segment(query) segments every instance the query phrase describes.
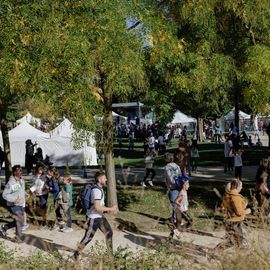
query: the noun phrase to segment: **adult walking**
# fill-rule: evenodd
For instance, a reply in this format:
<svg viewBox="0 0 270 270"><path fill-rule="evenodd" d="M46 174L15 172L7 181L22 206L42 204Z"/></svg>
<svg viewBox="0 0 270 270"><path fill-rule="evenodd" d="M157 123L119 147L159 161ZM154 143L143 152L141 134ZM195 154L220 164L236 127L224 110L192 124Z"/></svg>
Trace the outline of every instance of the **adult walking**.
<svg viewBox="0 0 270 270"><path fill-rule="evenodd" d="M0 175L1 173L2 167L4 160L4 150L3 152L1 145L0 147Z"/></svg>
<svg viewBox="0 0 270 270"><path fill-rule="evenodd" d="M269 122L266 128L266 132L268 136L268 150L270 150L270 122Z"/></svg>
<svg viewBox="0 0 270 270"><path fill-rule="evenodd" d="M24 217L25 195L25 183L22 177L22 169L19 164L12 167L12 175L9 179L8 183L7 183L3 192L3 197L7 202L8 209L12 216L14 220L6 224L1 226L1 231L4 236L6 236L6 231L11 228L16 227L16 235L14 240L18 243L23 243L22 234L22 229L24 221Z"/></svg>
<svg viewBox="0 0 270 270"><path fill-rule="evenodd" d="M25 161L25 165L27 172L28 175L30 175L32 174L34 159L34 148L37 144L38 143L33 144L31 140L29 139L25 141L26 146Z"/></svg>
<svg viewBox="0 0 270 270"><path fill-rule="evenodd" d="M171 218L174 223L176 222L176 216L175 211L177 206L175 203L175 201L179 193L179 190L176 184L176 180L181 178L181 170L179 166L174 162L174 157L172 153L166 153L165 156L165 162L166 160L167 164L165 167L165 179L167 188L167 192L172 208L172 216Z"/></svg>
<svg viewBox="0 0 270 270"><path fill-rule="evenodd" d="M112 254L113 250L113 243L112 239L113 233L111 226L106 218L103 213L106 212L114 212L117 210L117 206L109 207L105 207L105 197L104 193L103 188L106 184L107 180L106 176L104 172L97 172L95 175L95 183L96 181L95 187L92 188L91 193L91 201L92 205L91 208L87 210L87 215L88 219L87 224L87 228L85 234L78 247L74 254L74 258L76 261L79 257L80 253L85 247L92 239L96 232L98 228L104 233L106 240L106 244L109 252Z"/></svg>

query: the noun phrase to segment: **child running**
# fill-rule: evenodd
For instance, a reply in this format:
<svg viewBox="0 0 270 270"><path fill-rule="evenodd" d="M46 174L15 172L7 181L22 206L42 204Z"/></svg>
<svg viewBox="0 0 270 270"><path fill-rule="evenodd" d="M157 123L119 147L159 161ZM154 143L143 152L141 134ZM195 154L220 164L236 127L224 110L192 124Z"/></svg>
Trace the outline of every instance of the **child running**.
<svg viewBox="0 0 270 270"><path fill-rule="evenodd" d="M179 231L180 231L185 228L190 228L192 225L193 221L191 217L188 212L188 207L189 205L187 192L189 188L189 182L187 177L183 176L180 183L179 189L179 193L177 197L174 202L177 205L176 210L176 216L175 229L170 233L171 238L174 234L179 237Z"/></svg>
<svg viewBox="0 0 270 270"><path fill-rule="evenodd" d="M156 154L154 150L148 150L146 154L145 161L145 175L143 181L141 183L142 186L144 187L148 186L146 185L147 183L151 186L153 186L153 182L152 182L156 174L156 173L153 168L154 158ZM151 172L151 177L150 181L146 181Z"/></svg>
<svg viewBox="0 0 270 270"><path fill-rule="evenodd" d="M71 208L73 206L72 193L72 180L70 176L66 177L65 176L63 182L64 186L64 187L62 191L62 203L60 206L62 209L66 218L66 227L61 230L62 232L66 233L71 232L73 231L72 227Z"/></svg>

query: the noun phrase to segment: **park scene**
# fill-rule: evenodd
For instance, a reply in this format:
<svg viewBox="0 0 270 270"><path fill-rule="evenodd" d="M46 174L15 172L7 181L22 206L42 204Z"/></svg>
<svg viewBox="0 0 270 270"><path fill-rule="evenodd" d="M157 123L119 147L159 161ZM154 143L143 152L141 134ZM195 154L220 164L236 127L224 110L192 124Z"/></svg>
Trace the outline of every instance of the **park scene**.
<svg viewBox="0 0 270 270"><path fill-rule="evenodd" d="M29 1L1 0L0 6L0 269L127 269L208 269L212 270L247 269L270 269L269 244L270 210L270 2L266 0L180 0L79 0Z"/></svg>

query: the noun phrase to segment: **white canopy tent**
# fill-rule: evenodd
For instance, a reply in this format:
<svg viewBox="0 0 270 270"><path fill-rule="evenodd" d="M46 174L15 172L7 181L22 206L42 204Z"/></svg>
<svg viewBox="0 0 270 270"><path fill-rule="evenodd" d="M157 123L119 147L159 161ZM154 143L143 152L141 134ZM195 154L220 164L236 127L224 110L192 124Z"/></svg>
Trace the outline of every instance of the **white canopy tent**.
<svg viewBox="0 0 270 270"><path fill-rule="evenodd" d="M234 121L235 117L235 110L231 110L230 112L223 116L224 120L227 121ZM247 114L240 110L239 113L239 119L242 120L250 119L250 115Z"/></svg>
<svg viewBox="0 0 270 270"><path fill-rule="evenodd" d="M25 164L25 144L26 140L30 139L33 143L37 142L38 143L42 138L47 139L45 138L49 138L49 135L37 129L32 126L25 120L24 121L13 129L9 131L9 136L11 151L11 161L12 165L18 164L22 166L26 165ZM3 148L2 136L2 134L1 133L0 144Z"/></svg>
<svg viewBox="0 0 270 270"><path fill-rule="evenodd" d="M85 142L83 147L77 150L73 149L72 135L74 132L73 125L66 117L55 129L50 132L51 138L51 140L57 142L59 148L61 144L61 140L66 141L65 146L65 152L67 156L71 156L73 158L69 162L70 165L97 165L97 156L96 152L94 134L90 135L90 137L87 143ZM54 153L53 153L49 156L53 156L56 154ZM74 155L76 151L76 155L77 157L76 159ZM67 148L67 145L71 146L69 147L71 148ZM55 159L59 159L56 155ZM78 160L78 156L80 156L80 160Z"/></svg>
<svg viewBox="0 0 270 270"><path fill-rule="evenodd" d="M228 113L220 118L219 123L220 121L220 126L222 130L223 131L224 131L228 130L231 123L235 121L235 110L233 109ZM245 130L248 128L246 127L250 125L250 115L240 110L239 111L239 116L240 126L240 130Z"/></svg>
<svg viewBox="0 0 270 270"><path fill-rule="evenodd" d="M170 124L172 125L190 123L195 123L196 125L197 121L195 118L194 118L187 115L183 113L178 110L177 110L174 115L174 117Z"/></svg>
<svg viewBox="0 0 270 270"><path fill-rule="evenodd" d="M41 147L43 154L44 159L47 154L55 166L65 166L68 161L70 166L93 165L97 165L96 149L94 145L94 141L95 140L91 139L93 143L90 145L85 144L84 147L74 151L71 135L73 133L72 124L66 119L54 130L53 135L43 132L35 128L29 124L25 121L13 129L9 131L9 136L11 147L11 159L12 165L19 164L24 167L25 163L25 144L26 140L30 139L33 143L37 142L37 147ZM2 137L1 135L0 140L0 145L3 146Z"/></svg>

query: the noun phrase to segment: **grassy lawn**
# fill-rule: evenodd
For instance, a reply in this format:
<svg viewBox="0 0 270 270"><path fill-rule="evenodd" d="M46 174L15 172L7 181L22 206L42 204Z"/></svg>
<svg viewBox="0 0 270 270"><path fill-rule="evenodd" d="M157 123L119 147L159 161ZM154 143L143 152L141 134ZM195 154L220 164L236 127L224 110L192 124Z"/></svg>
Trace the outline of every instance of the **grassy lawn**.
<svg viewBox="0 0 270 270"><path fill-rule="evenodd" d="M121 151L118 147L118 143L114 145L114 157L115 165L121 167L144 167L144 163L143 142L135 142L134 148L133 152L128 150L128 144L124 142ZM224 163L224 144L206 143L200 143L198 147L199 147L200 158L198 162L198 166L222 166ZM258 165L260 160L268 157L268 147L253 147L251 148L244 148L243 159L244 165ZM165 165L163 157L163 153L159 153L155 160L155 166L161 167ZM167 147L167 151L173 153L177 150L178 140L177 138L173 140L172 146Z"/></svg>

